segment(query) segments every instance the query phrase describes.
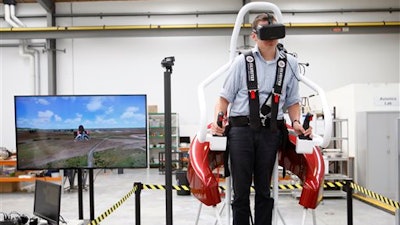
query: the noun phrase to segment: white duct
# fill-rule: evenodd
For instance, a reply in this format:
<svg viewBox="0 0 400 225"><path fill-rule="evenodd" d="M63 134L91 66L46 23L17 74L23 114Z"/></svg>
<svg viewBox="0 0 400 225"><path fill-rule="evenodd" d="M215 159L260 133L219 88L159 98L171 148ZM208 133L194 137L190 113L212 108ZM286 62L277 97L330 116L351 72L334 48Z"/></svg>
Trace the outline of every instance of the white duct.
<svg viewBox="0 0 400 225"><path fill-rule="evenodd" d="M21 27L25 27L25 25L16 17L15 12L15 5L10 5L10 13L11 19Z"/></svg>
<svg viewBox="0 0 400 225"><path fill-rule="evenodd" d="M39 51L35 49L31 48L29 48L28 44L28 40L22 40L20 41L19 50L19 54L24 57L27 57L29 60L31 68L32 68L31 77L33 77L34 83L34 94L38 95L39 93L40 95L40 78Z"/></svg>
<svg viewBox="0 0 400 225"><path fill-rule="evenodd" d="M5 21L10 25L13 27L19 27L19 25L15 22L12 20L11 15L10 9L10 5L6 4L4 4L5 17Z"/></svg>
<svg viewBox="0 0 400 225"><path fill-rule="evenodd" d="M38 50L29 48L29 40L20 40L19 52L21 56L29 58L31 69L32 67L32 72L31 76L33 77L34 83L34 93L36 94L40 94L40 62L39 58L40 58ZM15 5L4 4L5 18L5 20L10 26L15 27L25 27L24 23L18 19L15 13Z"/></svg>

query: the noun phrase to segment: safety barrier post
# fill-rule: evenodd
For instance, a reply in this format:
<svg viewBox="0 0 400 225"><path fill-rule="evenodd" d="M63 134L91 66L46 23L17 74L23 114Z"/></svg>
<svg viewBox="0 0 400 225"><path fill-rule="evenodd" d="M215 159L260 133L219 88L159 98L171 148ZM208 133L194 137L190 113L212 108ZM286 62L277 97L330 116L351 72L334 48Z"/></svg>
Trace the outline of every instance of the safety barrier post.
<svg viewBox="0 0 400 225"><path fill-rule="evenodd" d="M350 179L345 181L345 185L344 187L347 194L346 196L347 200L347 224L349 225L353 225L353 204L352 200L353 190L351 186L352 180Z"/></svg>
<svg viewBox="0 0 400 225"><path fill-rule="evenodd" d="M400 209L398 209L400 208L396 209L395 216L395 225L399 225L400 223Z"/></svg>
<svg viewBox="0 0 400 225"><path fill-rule="evenodd" d="M134 184L135 192L135 218L136 220L135 225L140 225L141 223L141 218L140 199L141 191L143 188L143 184L139 182L135 182Z"/></svg>

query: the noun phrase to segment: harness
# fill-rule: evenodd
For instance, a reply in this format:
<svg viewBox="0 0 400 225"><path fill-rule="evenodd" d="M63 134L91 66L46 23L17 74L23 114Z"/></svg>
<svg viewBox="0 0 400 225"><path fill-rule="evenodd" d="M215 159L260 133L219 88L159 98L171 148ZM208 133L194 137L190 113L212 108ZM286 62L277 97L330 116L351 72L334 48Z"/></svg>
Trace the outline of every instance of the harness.
<svg viewBox="0 0 400 225"><path fill-rule="evenodd" d="M280 97L282 92L282 88L284 81L285 74L287 61L286 52L282 44L277 45L279 57L277 62L275 82L274 86L270 94L266 100L260 108L259 103L259 94L255 61L252 51L246 52L244 56L246 62L247 84L249 100L249 111L250 109L249 119L250 127L256 130L263 126L267 125L268 120L270 120L270 128L273 130L277 130L278 127L277 122L277 118L279 106ZM272 97L271 101L268 100Z"/></svg>

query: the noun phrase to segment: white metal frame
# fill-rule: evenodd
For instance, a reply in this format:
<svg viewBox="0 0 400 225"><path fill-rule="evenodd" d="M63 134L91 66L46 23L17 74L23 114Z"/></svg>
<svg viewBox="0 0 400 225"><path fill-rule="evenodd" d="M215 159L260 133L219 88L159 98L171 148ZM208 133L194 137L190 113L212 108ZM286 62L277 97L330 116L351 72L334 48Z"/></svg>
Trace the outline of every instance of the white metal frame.
<svg viewBox="0 0 400 225"><path fill-rule="evenodd" d="M200 113L200 128L197 134L197 137L200 143L204 143L206 141L207 131L207 118L205 92L206 87L214 81L214 80L227 71L236 55L237 43L241 26L243 23L244 16L251 10L260 10L260 9L273 12L278 22L282 23L282 14L279 8L274 4L267 2L250 2L242 7L238 13L231 38L230 47L230 52L229 61L199 84L198 89L198 97ZM332 128L332 118L329 116L325 116L325 128L323 137L313 134L313 140L317 146L327 147L330 141ZM300 81L313 90L318 93L321 100L324 115L331 115L324 91L316 84L304 76L300 76ZM273 224L277 225L277 218L279 211L277 206L278 198L278 162L276 158L273 175L273 196L275 200ZM231 212L229 207L231 199L231 180L229 177L226 181L227 188L226 189L225 206L221 206L226 210L226 225L230 224ZM219 212L216 206L214 206L217 216L217 222L222 225ZM198 217L200 216L201 206L200 204L198 215ZM303 216L303 224L305 219L306 209ZM314 223L315 225L315 215L313 211ZM279 215L283 221L283 217L279 214ZM196 220L196 225L198 222L198 218Z"/></svg>

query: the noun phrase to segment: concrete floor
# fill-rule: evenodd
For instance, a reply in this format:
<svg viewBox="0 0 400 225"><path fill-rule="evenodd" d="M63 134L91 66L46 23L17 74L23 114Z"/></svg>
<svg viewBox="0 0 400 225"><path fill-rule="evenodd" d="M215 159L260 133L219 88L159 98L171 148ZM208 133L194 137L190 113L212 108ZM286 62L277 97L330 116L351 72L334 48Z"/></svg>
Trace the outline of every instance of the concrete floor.
<svg viewBox="0 0 400 225"><path fill-rule="evenodd" d="M95 217L99 216L119 201L132 190L134 182L140 182L144 184L165 184L165 176L159 173L158 169L125 169L122 174L118 174L117 170L94 170ZM166 224L166 211L165 190L142 190L141 195L141 224L146 225L155 225ZM316 224L321 225L347 225L346 198L331 198L325 200L319 205L315 211L316 217ZM391 214L354 199L353 202L353 225L395 225L395 216ZM199 207L199 201L191 195L177 195L176 191L173 191L173 224L178 225L186 225L195 224L197 214ZM13 211L32 217L34 196L32 191L30 192L6 193L0 194L0 212L9 213ZM285 223L278 219L278 225L301 225L304 209L298 204L298 200L286 193L287 194L280 194L278 207ZM122 225L135 224L135 195L133 194L119 207L101 222L102 225ZM67 221L72 221L78 219L78 194L75 190L70 192L65 191L62 196L61 216ZM215 225L215 210L211 207L203 206L201 212L198 225ZM84 203L84 219L90 219L89 200L89 195L88 191L84 191L83 195ZM306 215L305 225L309 225L313 224L312 215L310 209ZM177 184L175 175L172 176L173 184ZM225 222L225 216L222 214L223 222ZM65 187L68 187L68 182L65 182ZM29 188L29 184L22 184ZM218 207L222 207L221 203Z"/></svg>

